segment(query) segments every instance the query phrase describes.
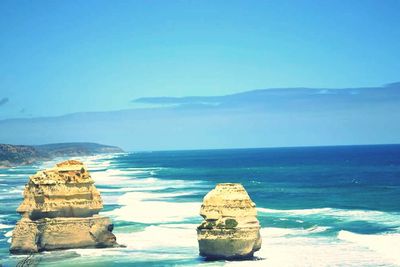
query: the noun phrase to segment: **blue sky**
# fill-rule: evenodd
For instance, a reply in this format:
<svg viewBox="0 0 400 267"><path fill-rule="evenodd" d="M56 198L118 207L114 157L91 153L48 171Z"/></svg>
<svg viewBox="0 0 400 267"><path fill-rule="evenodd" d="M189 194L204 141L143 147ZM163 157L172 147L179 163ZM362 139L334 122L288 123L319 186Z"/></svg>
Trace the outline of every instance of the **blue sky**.
<svg viewBox="0 0 400 267"><path fill-rule="evenodd" d="M307 87L332 88L377 86L399 80L400 60L400 1L247 1L26 1L11 1L1 0L0 8L0 119L22 117L52 116L75 112L116 110L134 107L130 100L140 97L150 96L222 95L255 89L281 87Z"/></svg>

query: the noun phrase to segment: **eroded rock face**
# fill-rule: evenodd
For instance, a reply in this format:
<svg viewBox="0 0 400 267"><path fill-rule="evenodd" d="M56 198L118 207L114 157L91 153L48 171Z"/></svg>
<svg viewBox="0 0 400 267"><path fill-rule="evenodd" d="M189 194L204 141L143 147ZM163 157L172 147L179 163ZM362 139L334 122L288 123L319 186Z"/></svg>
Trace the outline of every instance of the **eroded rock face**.
<svg viewBox="0 0 400 267"><path fill-rule="evenodd" d="M219 184L205 196L201 208L200 214L204 219L197 230L200 255L210 259L242 259L251 258L255 252L261 248L261 239L259 231L260 227L255 206L244 188L241 184Z"/></svg>
<svg viewBox="0 0 400 267"><path fill-rule="evenodd" d="M116 245L116 239L112 232L113 226L109 218L97 215L103 206L101 197L94 185L94 181L82 163L78 161L70 160L58 164L52 169L41 171L30 177L24 191L24 199L17 211L21 214L22 218L17 224L13 232L12 241L10 249L11 253L27 253L45 250L86 247L108 247Z"/></svg>

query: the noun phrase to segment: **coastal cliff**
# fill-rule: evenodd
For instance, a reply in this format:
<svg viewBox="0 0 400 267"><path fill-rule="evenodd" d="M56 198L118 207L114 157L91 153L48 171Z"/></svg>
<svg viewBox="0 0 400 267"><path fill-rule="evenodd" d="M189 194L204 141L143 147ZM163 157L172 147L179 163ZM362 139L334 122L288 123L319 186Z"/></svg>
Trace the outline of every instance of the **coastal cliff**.
<svg viewBox="0 0 400 267"><path fill-rule="evenodd" d="M219 184L205 196L201 207L200 214L204 219L197 230L200 255L210 259L242 259L251 258L254 252L261 248L260 225L257 219L257 212L254 204L244 188L241 184L226 183L224 184Z"/></svg>
<svg viewBox="0 0 400 267"><path fill-rule="evenodd" d="M92 143L59 143L57 144L52 144L33 146L16 145L4 144L0 144L0 167L10 167L18 165L25 165L34 163L40 161L50 160L58 157L62 157L85 156L106 153L119 153L124 151L118 147Z"/></svg>
<svg viewBox="0 0 400 267"><path fill-rule="evenodd" d="M16 254L36 252L46 250L88 247L111 247L116 245L116 239L112 232L113 226L109 218L97 215L103 206L100 194L94 185L93 180L83 164L78 161L70 160L57 164L54 168L38 172L29 178L24 191L24 200L16 211L21 214L22 218L17 224L13 232L10 252Z"/></svg>

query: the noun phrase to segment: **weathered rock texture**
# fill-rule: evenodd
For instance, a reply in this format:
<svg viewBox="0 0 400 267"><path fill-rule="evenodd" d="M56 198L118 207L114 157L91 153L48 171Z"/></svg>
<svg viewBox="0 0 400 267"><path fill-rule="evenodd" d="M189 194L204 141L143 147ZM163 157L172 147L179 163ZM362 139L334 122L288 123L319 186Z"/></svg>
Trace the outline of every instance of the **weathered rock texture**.
<svg viewBox="0 0 400 267"><path fill-rule="evenodd" d="M70 160L58 164L52 169L41 171L30 177L24 191L24 199L17 211L23 216L17 224L13 232L10 250L13 253L26 253L57 249L89 247L108 247L116 245L116 239L112 232L113 226L109 218L97 215L103 206L100 194L95 187L93 180L82 163L78 161Z"/></svg>
<svg viewBox="0 0 400 267"><path fill-rule="evenodd" d="M259 231L260 227L255 206L244 188L241 184L235 184L228 183L224 184L219 184L205 196L201 209L200 214L204 219L197 230L200 255L210 259L244 259L253 257L253 253L261 248L261 239Z"/></svg>

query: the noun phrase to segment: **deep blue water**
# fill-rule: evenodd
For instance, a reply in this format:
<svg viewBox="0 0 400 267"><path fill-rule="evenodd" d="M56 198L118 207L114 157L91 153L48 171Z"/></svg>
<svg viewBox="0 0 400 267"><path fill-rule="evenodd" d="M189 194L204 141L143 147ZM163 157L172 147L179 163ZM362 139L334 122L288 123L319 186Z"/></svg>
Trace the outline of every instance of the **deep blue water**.
<svg viewBox="0 0 400 267"><path fill-rule="evenodd" d="M40 255L35 258L42 265L104 265L135 264L155 266L186 265L224 265L230 262L204 262L197 254L195 227L202 220L198 213L203 196L218 183L235 182L242 183L257 206L264 244L262 250L256 255L260 260L250 263L274 266L293 266L293 262L301 266L398 266L400 262L399 256L392 251L397 244L400 248L400 145L370 146L248 149L140 152L84 158L101 193L105 204L103 214L112 217L119 242L128 246L123 249L87 250L71 250ZM8 257L8 240L13 226L20 216L14 211L22 199L20 193L28 176L41 168L51 166L52 162L42 165L0 170L0 255L6 266L14 264L19 258ZM304 257L310 252L314 257ZM241 262L245 267L249 262Z"/></svg>
<svg viewBox="0 0 400 267"><path fill-rule="evenodd" d="M134 153L119 160L121 167L129 166L138 167L162 167L167 168L156 173L158 178L167 179L200 180L213 183L228 182L235 182L242 183L250 193L255 203L263 203L267 202L269 207L283 209L328 207L339 208L364 209L387 211L400 211L400 145L388 145L384 146L354 146L332 147L248 149L183 151Z"/></svg>

